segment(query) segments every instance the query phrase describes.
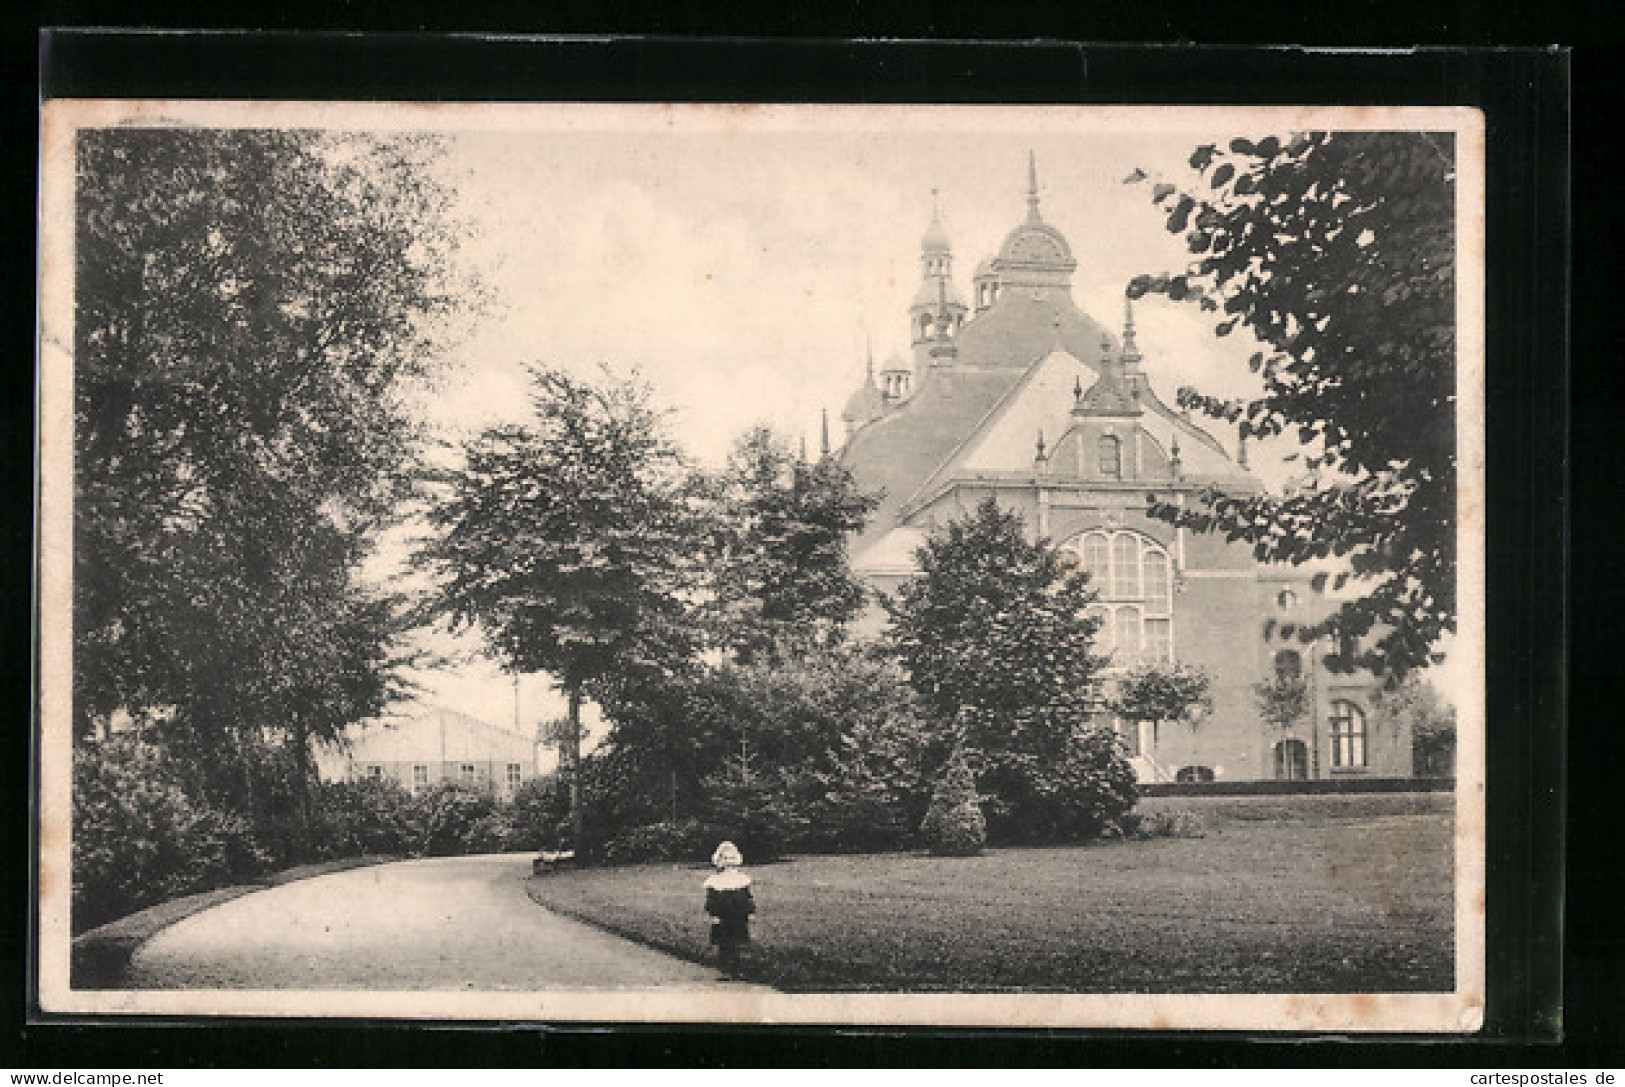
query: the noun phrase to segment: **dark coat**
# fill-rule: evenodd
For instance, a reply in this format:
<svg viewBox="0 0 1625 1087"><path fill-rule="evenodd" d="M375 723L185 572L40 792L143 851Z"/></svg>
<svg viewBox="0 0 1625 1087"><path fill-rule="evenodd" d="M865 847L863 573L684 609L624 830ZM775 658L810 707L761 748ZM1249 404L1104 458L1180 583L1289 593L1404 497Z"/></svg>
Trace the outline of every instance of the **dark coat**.
<svg viewBox="0 0 1625 1087"><path fill-rule="evenodd" d="M712 944L749 943L749 918L756 910L750 887L746 886L726 889L706 888L705 911L715 919L711 927L710 940Z"/></svg>

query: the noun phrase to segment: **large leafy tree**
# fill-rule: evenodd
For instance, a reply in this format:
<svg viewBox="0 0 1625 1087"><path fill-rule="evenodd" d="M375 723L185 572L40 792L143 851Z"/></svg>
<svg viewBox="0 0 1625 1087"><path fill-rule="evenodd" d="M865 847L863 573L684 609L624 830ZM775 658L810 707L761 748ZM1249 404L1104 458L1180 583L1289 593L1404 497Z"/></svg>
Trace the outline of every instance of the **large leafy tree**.
<svg viewBox="0 0 1625 1087"><path fill-rule="evenodd" d="M811 463L794 454L766 428L757 427L738 441L723 472L712 483L715 515L709 537L713 621L717 640L745 660L839 640L845 626L863 606L864 591L848 562L848 539L861 529L876 500L859 492L849 471L828 456Z"/></svg>
<svg viewBox="0 0 1625 1087"><path fill-rule="evenodd" d="M580 380L558 370L531 367L531 420L489 428L463 446L461 466L444 473L429 519L435 531L417 558L440 577L434 607L459 628L477 628L504 665L517 672L544 672L554 677L568 696L568 743L575 841L583 842L580 784L581 703L596 685L614 686L659 673L671 662L686 658L683 593L692 581L692 517L684 502L684 467L643 382L605 372L597 383Z"/></svg>
<svg viewBox="0 0 1625 1087"><path fill-rule="evenodd" d="M921 571L886 600L893 644L926 711L940 730L936 760L940 764L956 741L962 743L988 801L989 830L1005 840L1082 836L1102 828L1132 803L1133 776L1109 732L1091 723L1101 705L1100 674L1108 662L1092 651L1099 620L1085 611L1096 597L1085 573L1071 568L1048 541L1029 542L1019 516L988 500L931 536L915 554Z"/></svg>
<svg viewBox="0 0 1625 1087"><path fill-rule="evenodd" d="M188 758L198 785L251 800L260 744L289 745L305 780L310 743L380 709L390 692L398 607L363 581L357 568L409 492L416 434L404 401L409 384L433 369L454 302L471 285L455 261L458 233L446 196L425 170L433 144L287 131L118 129L82 131L77 144L75 327L74 726L78 736L95 735L125 713Z"/></svg>
<svg viewBox="0 0 1625 1087"><path fill-rule="evenodd" d="M1455 626L1455 167L1452 136L1425 132L1317 132L1197 147L1189 162L1199 179L1184 189L1166 181L1155 183L1151 197L1166 211L1166 228L1185 237L1194 259L1180 274L1137 277L1129 286L1130 297L1156 291L1221 314L1218 336L1244 326L1266 346L1250 360L1263 391L1251 399L1227 400L1181 389L1181 404L1238 424L1244 437L1286 435L1304 445L1311 476L1287 495L1209 492L1195 509L1154 502L1153 512L1167 520L1249 543L1263 561L1343 560L1357 590L1321 623L1300 630L1305 640L1333 634L1339 647L1326 663L1343 671L1358 666L1400 675L1437 659L1439 638Z"/></svg>

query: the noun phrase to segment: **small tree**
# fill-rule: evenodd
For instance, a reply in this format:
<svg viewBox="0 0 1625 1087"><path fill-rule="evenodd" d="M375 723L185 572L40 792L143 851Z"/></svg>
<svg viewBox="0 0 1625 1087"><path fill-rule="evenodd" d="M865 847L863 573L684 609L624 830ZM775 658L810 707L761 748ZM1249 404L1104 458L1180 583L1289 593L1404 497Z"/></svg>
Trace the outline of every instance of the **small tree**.
<svg viewBox="0 0 1625 1087"><path fill-rule="evenodd" d="M1098 676L1106 661L1092 652L1099 620L1086 611L1096 598L1084 573L1069 568L1048 541L1028 541L1020 517L987 499L967 516L950 522L916 553L921 573L885 602L892 620L891 640L929 717L938 723L939 739L930 764L942 765L954 741L959 741L984 793L989 830L995 841L1073 840L1093 834L1133 803L1133 772L1114 744L1081 742L1102 730L1094 718ZM1104 810L1093 801L1110 796Z"/></svg>
<svg viewBox="0 0 1625 1087"><path fill-rule="evenodd" d="M1432 684L1414 675L1403 683L1379 692L1373 703L1374 715L1383 731L1395 731L1408 727L1412 738L1413 772L1418 776L1447 777L1455 774L1456 733L1456 710Z"/></svg>
<svg viewBox="0 0 1625 1087"><path fill-rule="evenodd" d="M986 844L986 822L979 805L972 771L961 747L956 746L936 783L929 808L920 828L921 839L933 854L951 856L969 856L978 854Z"/></svg>
<svg viewBox="0 0 1625 1087"><path fill-rule="evenodd" d="M1116 694L1111 704L1114 712L1129 721L1153 723L1153 742L1157 741L1160 722L1185 720L1196 726L1196 711L1212 710L1211 679L1204 670L1183 665L1154 662L1137 666L1119 678Z"/></svg>
<svg viewBox="0 0 1625 1087"><path fill-rule="evenodd" d="M1254 690L1260 716L1263 721L1281 731L1289 731L1308 716L1310 711L1310 688L1302 676L1282 675L1255 685Z"/></svg>
<svg viewBox="0 0 1625 1087"><path fill-rule="evenodd" d="M464 447L465 465L441 478L446 490L429 515L438 532L417 558L443 578L436 607L458 627L479 627L498 656L514 671L551 673L566 693L570 720L564 753L571 768L572 833L578 846L583 839L581 780L581 703L591 685L643 668L655 643L665 652L684 638L680 597L691 536L681 501L681 462L643 383L606 374L597 386L540 366L531 368L533 420L527 425L490 428Z"/></svg>
<svg viewBox="0 0 1625 1087"><path fill-rule="evenodd" d="M714 639L744 660L779 655L789 649L836 642L864 602L864 589L848 565L848 540L861 529L876 500L859 492L849 470L830 458L808 463L760 426L739 439L722 474L707 483L713 515L706 540L712 597L709 617Z"/></svg>

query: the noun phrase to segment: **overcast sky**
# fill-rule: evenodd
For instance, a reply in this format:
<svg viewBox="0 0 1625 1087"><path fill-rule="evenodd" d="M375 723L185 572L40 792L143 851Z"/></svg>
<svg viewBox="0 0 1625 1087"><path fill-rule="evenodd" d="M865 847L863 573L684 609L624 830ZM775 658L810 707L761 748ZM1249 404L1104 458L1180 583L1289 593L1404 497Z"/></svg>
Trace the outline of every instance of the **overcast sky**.
<svg viewBox="0 0 1625 1087"><path fill-rule="evenodd" d="M933 188L954 249L956 281L968 299L971 271L1024 216L1028 150L1036 154L1044 217L1068 236L1078 262L1073 295L1083 309L1113 329L1121 327L1123 285L1136 273L1175 270L1186 260L1183 242L1166 232L1144 185L1121 184L1134 167L1180 175L1192 146L1234 134L1209 128L1170 133L1061 132L985 122L969 131L773 131L655 126L648 131L475 132L456 135L448 165L464 211L482 232L470 254L493 287L494 303L434 403L443 423L474 429L523 405L520 362L529 359L585 371L602 362L640 369L674 413L675 433L696 459L716 464L741 432L758 421L815 443L820 409L828 408L837 440L841 406L863 376L866 337L872 337L877 360L908 349L906 309L920 280L919 241L931 218ZM1245 344L1215 339L1197 308L1149 298L1136 307L1146 368L1166 399L1184 382L1227 393L1246 389Z"/></svg>

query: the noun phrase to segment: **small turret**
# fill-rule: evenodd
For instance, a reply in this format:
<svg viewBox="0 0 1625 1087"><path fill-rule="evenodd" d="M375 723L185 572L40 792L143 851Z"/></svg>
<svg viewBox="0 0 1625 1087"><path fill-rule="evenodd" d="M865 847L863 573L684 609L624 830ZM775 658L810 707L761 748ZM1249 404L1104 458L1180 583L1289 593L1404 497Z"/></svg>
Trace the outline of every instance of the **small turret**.
<svg viewBox="0 0 1625 1087"><path fill-rule="evenodd" d="M901 356L895 353L887 360L881 372L881 394L887 410L911 396L911 378L912 372Z"/></svg>
<svg viewBox="0 0 1625 1087"><path fill-rule="evenodd" d="M922 279L910 309L910 341L915 350L915 360L918 366L928 365L937 354L932 346L942 338L942 326L946 323L948 336L956 334L968 310L952 283L952 251L936 203L937 191L933 188L933 209L931 222L922 240L921 257Z"/></svg>

